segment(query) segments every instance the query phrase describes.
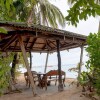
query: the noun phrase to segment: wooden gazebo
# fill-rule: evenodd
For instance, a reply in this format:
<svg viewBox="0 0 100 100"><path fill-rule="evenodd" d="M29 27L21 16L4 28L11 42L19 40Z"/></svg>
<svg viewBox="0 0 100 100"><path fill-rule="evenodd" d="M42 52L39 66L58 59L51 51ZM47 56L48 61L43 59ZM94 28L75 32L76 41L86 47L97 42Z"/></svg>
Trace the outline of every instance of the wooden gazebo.
<svg viewBox="0 0 100 100"><path fill-rule="evenodd" d="M5 52L21 52L23 53L23 57L26 65L27 70L29 74L32 88L34 88L33 77L32 77L30 68L28 64L28 61L26 56L26 52L57 52L58 58L58 62L59 80L59 90L62 90L63 86L62 88L61 73L61 66L60 51L62 50L66 50L78 47L84 47L82 46L86 45L86 39L87 37L83 35L78 34L67 31L62 30L49 27L40 25L33 25L29 26L25 23L5 22L0 22L0 27L1 27L5 28L8 32L7 34L1 33L0 34L0 51Z"/></svg>

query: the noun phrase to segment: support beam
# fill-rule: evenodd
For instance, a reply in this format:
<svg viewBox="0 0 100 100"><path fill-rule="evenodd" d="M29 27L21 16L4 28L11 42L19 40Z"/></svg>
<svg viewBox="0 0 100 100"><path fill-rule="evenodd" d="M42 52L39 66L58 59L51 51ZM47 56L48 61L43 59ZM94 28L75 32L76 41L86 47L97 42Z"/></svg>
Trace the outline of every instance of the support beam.
<svg viewBox="0 0 100 100"><path fill-rule="evenodd" d="M52 50L52 48L49 41L47 39L47 46L48 50Z"/></svg>
<svg viewBox="0 0 100 100"><path fill-rule="evenodd" d="M13 34L10 39L8 39L10 40L6 42L2 48L4 50L6 50L12 42L13 42L17 40L16 36L17 37L16 33L13 37Z"/></svg>
<svg viewBox="0 0 100 100"><path fill-rule="evenodd" d="M37 39L38 38L34 38L30 47L30 49L32 49Z"/></svg>
<svg viewBox="0 0 100 100"><path fill-rule="evenodd" d="M83 57L83 50L84 46L81 46L81 50L80 59L79 67L78 78L79 79L81 72L82 63Z"/></svg>
<svg viewBox="0 0 100 100"><path fill-rule="evenodd" d="M31 51L29 52L30 56L30 69L32 69L32 56Z"/></svg>
<svg viewBox="0 0 100 100"><path fill-rule="evenodd" d="M48 40L50 43L54 45L55 48L56 46L57 45L53 42L54 41Z"/></svg>
<svg viewBox="0 0 100 100"><path fill-rule="evenodd" d="M22 51L23 57L27 70L30 80L32 88L33 94L34 95L35 95L34 90L35 89L34 82L31 71L29 66L27 57L24 44L21 36L19 34L18 39L19 37L19 43Z"/></svg>
<svg viewBox="0 0 100 100"><path fill-rule="evenodd" d="M22 35L25 36L29 37L33 37L33 36L37 38L41 38L45 39L56 40L54 39L58 40L58 39L63 41L64 39L63 34L57 35L59 34L55 35L57 34L53 35L53 32L51 36L50 34L52 33L48 33L48 35L46 35L41 32L40 31L37 37L36 36L35 31L31 30L33 31L22 30L24 31L21 31ZM74 41L72 42L77 43L82 43L80 42L84 43L87 41L85 41L87 37L83 36L82 38L77 38L77 36L73 38L75 39L72 38L74 37L69 38L66 34L65 39L65 41L70 42ZM11 31L7 33L11 34L15 34L16 32L16 31ZM18 32L16 33L20 33L20 31L17 31Z"/></svg>
<svg viewBox="0 0 100 100"><path fill-rule="evenodd" d="M56 40L57 47L57 51L58 63L58 68L59 80L58 91L63 91L62 76L61 71L61 63L60 50L60 41L58 40Z"/></svg>
<svg viewBox="0 0 100 100"><path fill-rule="evenodd" d="M46 42L41 49L44 50L46 47Z"/></svg>
<svg viewBox="0 0 100 100"><path fill-rule="evenodd" d="M47 66L48 60L49 52L47 52L46 60L44 73L46 73Z"/></svg>
<svg viewBox="0 0 100 100"><path fill-rule="evenodd" d="M14 48L14 51L16 47L18 42L16 40Z"/></svg>
<svg viewBox="0 0 100 100"><path fill-rule="evenodd" d="M25 47L26 49L30 40L30 38L28 37L25 44Z"/></svg>

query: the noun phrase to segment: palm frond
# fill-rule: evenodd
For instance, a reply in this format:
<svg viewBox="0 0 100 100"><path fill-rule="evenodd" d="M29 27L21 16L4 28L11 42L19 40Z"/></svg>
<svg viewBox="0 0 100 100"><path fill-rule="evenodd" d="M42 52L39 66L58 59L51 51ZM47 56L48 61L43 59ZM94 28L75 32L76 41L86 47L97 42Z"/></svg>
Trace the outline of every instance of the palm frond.
<svg viewBox="0 0 100 100"><path fill-rule="evenodd" d="M36 18L36 20L39 20L36 22L40 22L36 24L40 24L48 26L56 27L56 29L58 25L61 25L63 28L65 25L65 20L63 15L59 9L48 1L49 0L38 0L35 6L35 15L37 15ZM34 16L30 17L34 19Z"/></svg>

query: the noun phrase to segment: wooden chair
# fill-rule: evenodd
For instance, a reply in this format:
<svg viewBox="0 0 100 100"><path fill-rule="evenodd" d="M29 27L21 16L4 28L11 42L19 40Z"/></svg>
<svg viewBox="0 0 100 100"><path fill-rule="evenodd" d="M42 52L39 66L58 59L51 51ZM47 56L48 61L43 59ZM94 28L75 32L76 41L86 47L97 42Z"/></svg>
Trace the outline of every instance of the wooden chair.
<svg viewBox="0 0 100 100"><path fill-rule="evenodd" d="M39 84L40 88L42 88L43 90L44 86L46 91L47 89L47 75L45 73L42 78L42 79L39 80Z"/></svg>

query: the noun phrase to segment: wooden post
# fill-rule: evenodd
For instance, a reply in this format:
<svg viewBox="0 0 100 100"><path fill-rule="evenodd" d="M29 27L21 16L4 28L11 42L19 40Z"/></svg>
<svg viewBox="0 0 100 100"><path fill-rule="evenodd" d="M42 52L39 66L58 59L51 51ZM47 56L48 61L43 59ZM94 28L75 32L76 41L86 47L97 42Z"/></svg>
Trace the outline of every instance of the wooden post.
<svg viewBox="0 0 100 100"><path fill-rule="evenodd" d="M46 60L44 73L46 73L47 66L48 60L49 52L47 52Z"/></svg>
<svg viewBox="0 0 100 100"><path fill-rule="evenodd" d="M80 77L82 64L83 56L83 50L84 46L81 46L81 50L80 59L79 67L78 78Z"/></svg>
<svg viewBox="0 0 100 100"><path fill-rule="evenodd" d="M19 37L19 43L22 51L23 57L27 70L30 80L32 88L33 93L33 97L35 95L34 90L34 82L31 71L29 66L28 59L27 58L25 49L23 41L21 36L19 35L18 39Z"/></svg>
<svg viewBox="0 0 100 100"><path fill-rule="evenodd" d="M58 68L59 80L58 91L63 91L62 76L61 71L61 63L60 50L60 41L58 40L56 40L57 47L57 51L58 63Z"/></svg>
<svg viewBox="0 0 100 100"><path fill-rule="evenodd" d="M32 69L32 56L31 51L29 52L30 56L30 69Z"/></svg>

